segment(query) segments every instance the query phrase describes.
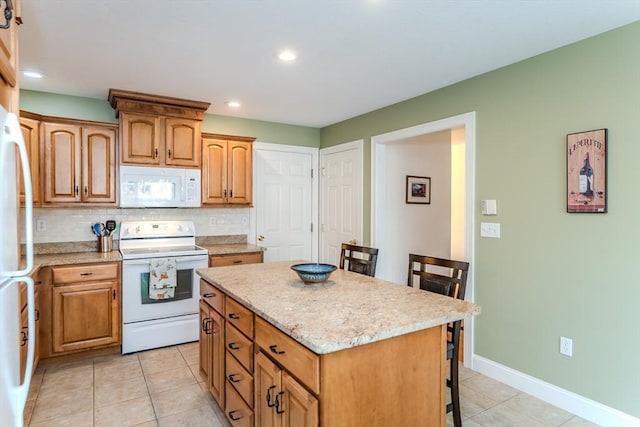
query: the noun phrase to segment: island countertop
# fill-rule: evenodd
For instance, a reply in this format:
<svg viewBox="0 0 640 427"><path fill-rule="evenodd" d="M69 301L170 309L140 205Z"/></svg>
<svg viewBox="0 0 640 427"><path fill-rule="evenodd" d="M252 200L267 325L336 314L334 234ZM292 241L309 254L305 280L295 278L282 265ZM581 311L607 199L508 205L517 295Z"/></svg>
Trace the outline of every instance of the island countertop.
<svg viewBox="0 0 640 427"><path fill-rule="evenodd" d="M198 269L197 273L204 279L218 287L228 295L285 333L317 354L325 354L437 326L481 313L478 305L340 269L334 271L327 282L306 286L289 266L305 261L286 261L269 263Z"/></svg>

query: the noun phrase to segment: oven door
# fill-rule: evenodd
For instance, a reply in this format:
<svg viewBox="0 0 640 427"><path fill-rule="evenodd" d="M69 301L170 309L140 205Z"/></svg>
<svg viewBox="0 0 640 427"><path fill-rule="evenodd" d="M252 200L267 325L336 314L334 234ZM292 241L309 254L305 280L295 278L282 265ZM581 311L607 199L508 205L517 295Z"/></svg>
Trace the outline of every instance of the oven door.
<svg viewBox="0 0 640 427"><path fill-rule="evenodd" d="M123 323L129 323L198 313L199 285L196 269L208 267L208 256L204 255L176 257L177 285L174 298L157 300L149 298L149 285L150 259L122 260L122 307Z"/></svg>

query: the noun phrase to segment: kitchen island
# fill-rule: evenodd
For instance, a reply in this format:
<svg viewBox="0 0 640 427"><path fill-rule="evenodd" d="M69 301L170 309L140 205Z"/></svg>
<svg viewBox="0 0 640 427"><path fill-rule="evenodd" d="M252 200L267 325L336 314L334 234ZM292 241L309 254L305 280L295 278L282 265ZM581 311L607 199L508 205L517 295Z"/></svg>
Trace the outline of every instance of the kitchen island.
<svg viewBox="0 0 640 427"><path fill-rule="evenodd" d="M200 269L202 299L222 315L217 328L210 329L225 334L217 338L225 345L210 346L209 366L201 366L201 370L209 370L210 389L232 425L353 426L445 426L446 323L480 313L477 305L342 270L336 270L325 284L305 285L290 268L296 261ZM206 329L208 324L206 315L200 324ZM219 390L218 399L213 392Z"/></svg>

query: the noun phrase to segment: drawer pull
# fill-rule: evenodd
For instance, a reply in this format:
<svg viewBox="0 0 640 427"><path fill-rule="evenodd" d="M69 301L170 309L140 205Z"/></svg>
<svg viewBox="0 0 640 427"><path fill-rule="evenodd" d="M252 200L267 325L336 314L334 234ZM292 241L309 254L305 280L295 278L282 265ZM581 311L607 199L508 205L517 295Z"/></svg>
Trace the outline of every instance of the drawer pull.
<svg viewBox="0 0 640 427"><path fill-rule="evenodd" d="M203 293L203 298L211 298L216 296L216 294L214 293L205 293L204 295Z"/></svg>
<svg viewBox="0 0 640 427"><path fill-rule="evenodd" d="M235 260L234 259L233 264L240 264L244 261L240 260Z"/></svg>
<svg viewBox="0 0 640 427"><path fill-rule="evenodd" d="M211 318L204 318L202 321L202 329L207 335L212 333L212 331L210 327L212 320Z"/></svg>
<svg viewBox="0 0 640 427"><path fill-rule="evenodd" d="M268 386L266 397L266 402L268 406L269 407L273 407L276 405L276 401L274 399L274 403L271 403L271 391L277 386L273 385L269 387Z"/></svg>
<svg viewBox="0 0 640 427"><path fill-rule="evenodd" d="M232 350L239 350L241 347L234 342L232 342L228 344L228 348Z"/></svg>
<svg viewBox="0 0 640 427"><path fill-rule="evenodd" d="M39 321L40 319L40 313L39 309L35 309L34 311L35 317L35 321Z"/></svg>
<svg viewBox="0 0 640 427"><path fill-rule="evenodd" d="M79 276L90 276L94 273L92 272L84 272L79 274L81 275Z"/></svg>
<svg viewBox="0 0 640 427"><path fill-rule="evenodd" d="M21 332L22 336L20 346L25 346L27 344L28 338L28 334L26 332L22 331Z"/></svg>
<svg viewBox="0 0 640 427"><path fill-rule="evenodd" d="M228 414L230 419L234 421L240 420L243 417L236 417L234 414L240 411L234 410L234 411L230 411Z"/></svg>
<svg viewBox="0 0 640 427"><path fill-rule="evenodd" d="M229 318L235 320L239 320L240 318L240 316L238 314L234 313L230 313L229 316Z"/></svg>
<svg viewBox="0 0 640 427"><path fill-rule="evenodd" d="M281 350L278 350L277 345L270 345L269 348L271 352L277 355L280 355L285 354L285 351Z"/></svg>
<svg viewBox="0 0 640 427"><path fill-rule="evenodd" d="M280 401L280 397L285 394L281 390L276 396L275 400L275 404L276 414L282 414L286 411L283 409L281 411L282 402Z"/></svg>
<svg viewBox="0 0 640 427"><path fill-rule="evenodd" d="M241 377L240 379L237 378L237 374L230 374L228 377L229 381L233 383L237 383L241 381Z"/></svg>

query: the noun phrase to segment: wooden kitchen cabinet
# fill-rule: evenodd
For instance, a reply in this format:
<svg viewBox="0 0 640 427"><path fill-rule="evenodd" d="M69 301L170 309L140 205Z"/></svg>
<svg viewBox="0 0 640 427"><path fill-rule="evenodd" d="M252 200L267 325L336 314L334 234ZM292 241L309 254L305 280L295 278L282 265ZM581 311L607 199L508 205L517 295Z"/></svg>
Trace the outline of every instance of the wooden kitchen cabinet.
<svg viewBox="0 0 640 427"><path fill-rule="evenodd" d="M11 2L5 2L0 8L3 23L5 22L4 15L5 9L12 3L14 7L12 17L9 23L9 28L4 29L0 29L0 104L8 111L18 112L18 80L17 76L18 58L18 39L17 22L16 18L20 16L20 0L14 0Z"/></svg>
<svg viewBox="0 0 640 427"><path fill-rule="evenodd" d="M206 297L200 300L200 372L206 383L214 399L220 406L224 407L224 385L225 381L224 368L225 353L224 350L224 321L222 315L206 302Z"/></svg>
<svg viewBox="0 0 640 427"><path fill-rule="evenodd" d="M53 353L57 354L116 344L120 344L120 326L121 322L120 305L120 263L102 263L72 266L52 267L52 302L51 319L52 337L51 344Z"/></svg>
<svg viewBox="0 0 640 427"><path fill-rule="evenodd" d="M255 138L212 134L203 134L202 143L202 205L231 205L246 206L252 204L252 144Z"/></svg>
<svg viewBox="0 0 640 427"><path fill-rule="evenodd" d="M209 267L216 267L232 265L248 264L259 263L263 263L263 253L261 250L260 252L248 253L237 253L227 254L209 255Z"/></svg>
<svg viewBox="0 0 640 427"><path fill-rule="evenodd" d="M19 290L20 328L19 334L20 354L20 382L23 382L26 371L26 364L28 347L27 343L29 331L28 326L27 288L26 283L21 283ZM39 362L39 353L40 341L39 337L40 323L40 290L41 284L38 272L34 272L31 277L34 282L34 304L35 328L32 332L34 335L34 355L33 370L35 370Z"/></svg>
<svg viewBox="0 0 640 427"><path fill-rule="evenodd" d="M108 99L120 120L121 160L122 164L201 168L201 123L210 104L202 102L114 89L110 89Z"/></svg>
<svg viewBox="0 0 640 427"><path fill-rule="evenodd" d="M40 121L36 119L28 117L29 113L21 112L20 124L29 160L30 171L33 195L33 207L40 207ZM24 206L24 183L20 163L18 163L18 174L20 185L20 200L21 206Z"/></svg>
<svg viewBox="0 0 640 427"><path fill-rule="evenodd" d="M43 206L49 206L53 204L82 204L116 205L116 127L112 125L57 123L42 122L44 169L43 186Z"/></svg>
<svg viewBox="0 0 640 427"><path fill-rule="evenodd" d="M120 116L120 120L122 143L122 164L154 166L174 166L199 168L201 163L201 122L197 120L173 118L122 112Z"/></svg>
<svg viewBox="0 0 640 427"><path fill-rule="evenodd" d="M261 352L258 352L255 357L255 399L257 403L255 409L255 425L261 427L318 427L318 400L284 370L274 363Z"/></svg>

